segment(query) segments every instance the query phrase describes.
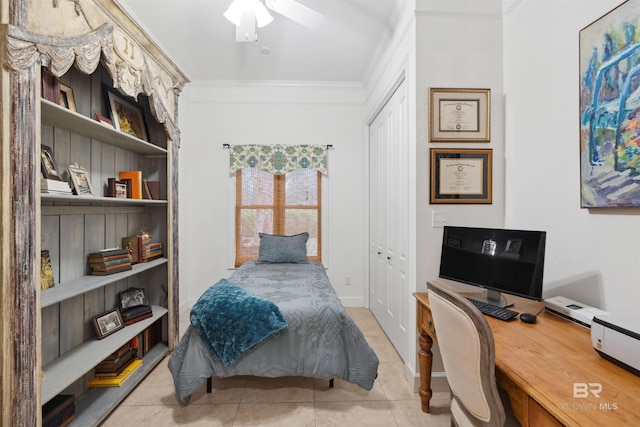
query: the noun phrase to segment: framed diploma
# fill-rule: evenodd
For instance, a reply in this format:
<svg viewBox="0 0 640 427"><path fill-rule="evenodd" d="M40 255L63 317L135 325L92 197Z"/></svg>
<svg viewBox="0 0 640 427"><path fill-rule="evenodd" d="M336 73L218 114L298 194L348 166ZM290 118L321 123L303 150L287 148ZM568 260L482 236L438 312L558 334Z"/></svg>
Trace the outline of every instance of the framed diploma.
<svg viewBox="0 0 640 427"><path fill-rule="evenodd" d="M492 204L492 149L430 149L430 169L431 173L430 192L430 204Z"/></svg>
<svg viewBox="0 0 640 427"><path fill-rule="evenodd" d="M429 88L429 137L431 142L490 142L490 89L459 89Z"/></svg>

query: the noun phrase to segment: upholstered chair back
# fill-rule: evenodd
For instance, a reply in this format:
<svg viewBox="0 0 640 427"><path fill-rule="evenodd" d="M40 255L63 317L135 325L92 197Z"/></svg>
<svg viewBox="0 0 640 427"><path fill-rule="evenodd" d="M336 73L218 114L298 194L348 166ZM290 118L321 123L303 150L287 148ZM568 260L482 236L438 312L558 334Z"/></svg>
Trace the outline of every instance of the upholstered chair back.
<svg viewBox="0 0 640 427"><path fill-rule="evenodd" d="M495 355L493 335L485 318L475 306L455 292L446 288L442 283L429 283L429 301L437 333L438 344L452 395L451 408L452 424L462 426L503 426L505 422L505 411L497 387L495 377Z"/></svg>

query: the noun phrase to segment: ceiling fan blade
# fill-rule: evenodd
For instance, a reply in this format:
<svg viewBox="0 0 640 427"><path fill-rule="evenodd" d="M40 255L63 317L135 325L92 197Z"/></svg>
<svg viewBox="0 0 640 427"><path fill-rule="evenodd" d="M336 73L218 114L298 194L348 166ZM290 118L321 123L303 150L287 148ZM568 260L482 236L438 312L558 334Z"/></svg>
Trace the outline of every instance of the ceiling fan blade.
<svg viewBox="0 0 640 427"><path fill-rule="evenodd" d="M265 3L268 8L311 29L317 28L321 23L324 18L322 14L294 0L266 0Z"/></svg>

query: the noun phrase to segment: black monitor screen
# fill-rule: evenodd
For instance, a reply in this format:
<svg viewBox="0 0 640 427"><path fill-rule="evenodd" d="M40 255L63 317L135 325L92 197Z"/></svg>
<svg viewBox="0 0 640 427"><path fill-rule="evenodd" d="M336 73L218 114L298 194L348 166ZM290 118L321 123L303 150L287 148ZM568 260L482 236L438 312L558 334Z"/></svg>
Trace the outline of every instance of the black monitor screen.
<svg viewBox="0 0 640 427"><path fill-rule="evenodd" d="M444 226L444 232L439 276L445 278L497 291L538 300L542 299L542 289L546 233L541 231L532 231Z"/></svg>

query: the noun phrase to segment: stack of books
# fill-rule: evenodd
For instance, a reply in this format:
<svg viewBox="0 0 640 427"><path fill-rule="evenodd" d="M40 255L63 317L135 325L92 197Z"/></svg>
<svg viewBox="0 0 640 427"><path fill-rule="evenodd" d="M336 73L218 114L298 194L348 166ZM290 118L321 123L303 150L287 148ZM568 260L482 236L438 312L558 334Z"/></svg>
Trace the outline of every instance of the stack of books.
<svg viewBox="0 0 640 427"><path fill-rule="evenodd" d="M89 388L106 387L116 387L121 386L136 369L141 365L142 361L136 357L136 354L131 342L128 342L119 349L97 365L95 368L95 376L89 383Z"/></svg>
<svg viewBox="0 0 640 427"><path fill-rule="evenodd" d="M114 249L103 250L89 255L89 261L90 271L92 275L109 275L132 269L132 265L130 253L127 249L114 248Z"/></svg>
<svg viewBox="0 0 640 427"><path fill-rule="evenodd" d="M136 323L144 319L149 318L153 316L152 309L150 305L142 305L127 309L121 312L122 318L126 326Z"/></svg>
<svg viewBox="0 0 640 427"><path fill-rule="evenodd" d="M163 254L163 247L162 243L150 243L142 246L142 261L147 262L162 256Z"/></svg>
<svg viewBox="0 0 640 427"><path fill-rule="evenodd" d="M111 377L103 376L96 376L91 380L89 381L88 386L90 388L119 387L142 365L142 360L137 358L133 358L130 362L122 371L121 373L116 376Z"/></svg>
<svg viewBox="0 0 640 427"><path fill-rule="evenodd" d="M68 195L72 195L72 191L68 183L64 181L60 180L41 178L41 193L46 194Z"/></svg>
<svg viewBox="0 0 640 427"><path fill-rule="evenodd" d="M55 427L67 426L73 421L75 413L75 400L73 395L57 395L48 402L42 407L42 427Z"/></svg>

